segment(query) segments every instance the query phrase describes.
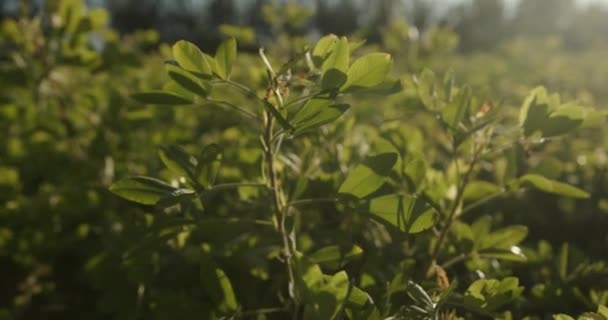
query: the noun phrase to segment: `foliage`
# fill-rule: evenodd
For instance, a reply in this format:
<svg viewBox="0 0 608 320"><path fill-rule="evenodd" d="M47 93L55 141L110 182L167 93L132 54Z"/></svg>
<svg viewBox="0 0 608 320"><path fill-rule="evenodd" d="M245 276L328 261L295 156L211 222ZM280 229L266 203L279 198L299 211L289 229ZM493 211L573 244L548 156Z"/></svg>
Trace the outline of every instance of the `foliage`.
<svg viewBox="0 0 608 320"><path fill-rule="evenodd" d="M440 27L415 37L407 24L392 24L383 29L380 46L330 34L311 44L307 39L281 34L276 46L250 54L239 49L240 42L230 37L208 53L185 39L154 49L155 34L143 32L122 40L105 24L105 10L89 10L78 0L64 0L51 7L48 22L36 17L2 21L0 64L1 108L0 165L0 257L3 267L0 307L3 318L226 319L480 319L575 319L608 319L607 197L605 110L588 106L606 101L600 89L584 94L582 99L571 91L595 89L571 82L563 97L529 79L538 76L537 68L553 69L539 62L518 70L502 68L505 55L511 65L523 64L517 41L500 50L510 53L489 57L452 55L456 35ZM569 54L556 51L560 63L568 64ZM276 19L276 29L296 21ZM264 7L265 14L274 18L274 7ZM481 86L500 73L505 77ZM457 79L471 79L472 85L461 84Z"/></svg>

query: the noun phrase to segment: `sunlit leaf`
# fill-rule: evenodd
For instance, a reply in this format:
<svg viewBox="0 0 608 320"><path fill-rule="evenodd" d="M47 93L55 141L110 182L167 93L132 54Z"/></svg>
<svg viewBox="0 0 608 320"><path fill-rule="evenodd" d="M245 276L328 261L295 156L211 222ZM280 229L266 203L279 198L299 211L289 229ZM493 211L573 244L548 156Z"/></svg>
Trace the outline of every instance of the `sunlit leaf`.
<svg viewBox="0 0 608 320"><path fill-rule="evenodd" d="M528 228L524 226L510 226L492 232L485 236L480 243L478 249L493 248L501 248L505 249L518 244L527 236L528 232Z"/></svg>
<svg viewBox="0 0 608 320"><path fill-rule="evenodd" d="M223 79L229 78L231 73L233 63L236 58L237 52L237 44L235 38L229 38L220 44L216 52L215 59L217 66L217 72L219 76Z"/></svg>
<svg viewBox="0 0 608 320"><path fill-rule="evenodd" d="M384 178L391 170L397 161L398 157L397 153L387 152L366 158L365 163L357 165L354 169L351 170L339 189L339 193L346 194L359 198L363 198L377 190L384 182Z"/></svg>
<svg viewBox="0 0 608 320"><path fill-rule="evenodd" d="M201 258L200 269L200 277L203 290L207 293L217 306L218 309L223 312L232 312L238 309L238 305L234 291L230 280L222 269L220 269L209 254L205 253Z"/></svg>
<svg viewBox="0 0 608 320"><path fill-rule="evenodd" d="M193 179L194 175L195 169L198 164L198 160L193 156L179 146L175 145L170 145L159 148L159 156L161 160L165 165L169 169L175 173L184 177Z"/></svg>
<svg viewBox="0 0 608 320"><path fill-rule="evenodd" d="M332 122L337 119L351 107L347 104L329 105L324 104L326 100L315 99L309 101L301 108L292 121L293 125L295 128L294 135Z"/></svg>
<svg viewBox="0 0 608 320"><path fill-rule="evenodd" d="M488 312L492 312L504 306L516 298L520 296L524 288L519 286L519 280L514 277L508 277L500 281L493 279L480 279L471 284L465 293L464 300L465 305L469 308Z"/></svg>
<svg viewBox="0 0 608 320"><path fill-rule="evenodd" d="M181 67L189 71L204 75L211 75L212 71L207 61L204 57L202 51L194 44L184 40L180 40L173 45L172 50L174 58Z"/></svg>
<svg viewBox="0 0 608 320"><path fill-rule="evenodd" d="M364 252L361 248L355 245L348 250L344 250L336 245L327 246L320 249L308 256L313 263L317 263L327 267L336 269L339 268L356 257L360 256Z"/></svg>
<svg viewBox="0 0 608 320"><path fill-rule="evenodd" d="M219 145L215 144L211 144L204 147L198 159L198 163L195 168L195 175L199 184L205 187L210 187L215 183L222 160L222 149Z"/></svg>
<svg viewBox="0 0 608 320"><path fill-rule="evenodd" d="M178 189L160 180L154 178L141 176L135 176L118 181L110 186L110 191L119 196L125 199L142 204L149 205L154 205L162 198L169 195Z"/></svg>
<svg viewBox="0 0 608 320"><path fill-rule="evenodd" d="M479 180L469 182L465 188L463 199L466 201L472 201L481 199L497 193L503 189L501 187L493 183L485 181Z"/></svg>
<svg viewBox="0 0 608 320"><path fill-rule="evenodd" d="M523 185L529 185L534 187L540 190L545 192L569 197L578 198L588 198L591 196L587 192L571 185L564 183L548 179L542 176L535 174L527 174L519 178L520 183Z"/></svg>
<svg viewBox="0 0 608 320"><path fill-rule="evenodd" d="M375 217L387 222L402 231L410 233L417 233L430 228L434 225L437 217L437 211L424 201L418 198L411 196L394 194L379 197L371 199L369 209L370 213Z"/></svg>
<svg viewBox="0 0 608 320"><path fill-rule="evenodd" d="M183 88L190 92L198 95L204 97L206 97L211 89L209 85L205 83L200 79L189 72L176 66L170 64L166 64L166 67L169 77Z"/></svg>
<svg viewBox="0 0 608 320"><path fill-rule="evenodd" d="M392 60L390 54L380 53L370 53L356 60L348 70L346 74L347 80L341 88L341 90L345 90L351 87L358 87L367 88L376 86L383 83L392 66Z"/></svg>
<svg viewBox="0 0 608 320"><path fill-rule="evenodd" d="M324 89L330 89L339 88L346 80L346 73L349 66L349 56L350 56L347 38L343 37L336 42L332 51L329 56L324 62L322 66L321 87Z"/></svg>
<svg viewBox="0 0 608 320"><path fill-rule="evenodd" d="M312 52L312 56L315 61L315 64L320 65L333 49L334 46L338 38L336 35L330 34L321 38L317 43L314 48Z"/></svg>

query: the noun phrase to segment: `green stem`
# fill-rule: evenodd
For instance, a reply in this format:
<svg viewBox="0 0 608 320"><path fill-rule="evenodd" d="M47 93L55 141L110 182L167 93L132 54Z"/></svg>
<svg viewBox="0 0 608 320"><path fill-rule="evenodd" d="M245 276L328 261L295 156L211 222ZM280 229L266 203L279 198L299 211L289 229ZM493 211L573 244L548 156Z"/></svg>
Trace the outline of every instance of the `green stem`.
<svg viewBox="0 0 608 320"><path fill-rule="evenodd" d="M462 177L459 184L457 188L457 192L456 197L450 210L445 224L441 230L439 237L431 255L430 264L427 269L427 274L430 274L432 268L436 263L437 258L446 239L447 234L456 218L456 214L462 206L464 191L467 185L471 175L478 160L479 155L483 148L479 148L479 150L473 150L473 158L471 161L467 170Z"/></svg>
<svg viewBox="0 0 608 320"><path fill-rule="evenodd" d="M272 145L273 129L273 115L271 111L266 111L264 135L263 133L262 140L264 146L264 155L266 166L266 171L268 178L268 187L271 191L273 203L275 208L275 217L277 230L281 237L283 246L283 252L289 280L288 291L290 296L294 303L294 318L297 318L298 306L298 301L296 283L297 285L295 267L293 261L295 254L295 250L292 245L286 226L287 207L283 203L283 193L278 183L277 172L275 165L275 156L274 152L278 152L280 150L274 150Z"/></svg>
<svg viewBox="0 0 608 320"><path fill-rule="evenodd" d="M441 266L443 269L447 269L456 264L469 258L470 256L470 254L460 254L442 264Z"/></svg>

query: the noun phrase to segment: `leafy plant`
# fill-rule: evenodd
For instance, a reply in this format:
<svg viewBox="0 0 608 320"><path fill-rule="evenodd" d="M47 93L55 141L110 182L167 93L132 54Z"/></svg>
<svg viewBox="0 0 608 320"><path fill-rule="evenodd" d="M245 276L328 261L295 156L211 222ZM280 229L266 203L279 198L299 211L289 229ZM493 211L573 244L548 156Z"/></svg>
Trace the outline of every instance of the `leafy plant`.
<svg viewBox="0 0 608 320"><path fill-rule="evenodd" d="M235 40L229 39L221 45L213 58L190 43L181 40L172 47L174 62L168 62L169 81L162 90L136 94L134 98L145 103L173 105L186 104L210 104L224 106L239 113L259 131L261 172L248 181L222 181L223 148L216 144L205 146L199 158L176 146L160 148L162 162L179 178L173 185L148 177L130 177L115 183L110 190L123 198L166 211L178 206L178 214L194 225L183 244L211 253L210 260L200 260L203 283L218 282L205 288L213 304L212 315L236 317L248 314L263 314L265 309L249 296L244 304L235 295L245 283L233 281L215 260L239 254L212 246L216 239L197 240L193 235L207 223L217 219L255 225L243 217L219 214L214 194L238 190L242 200L258 202L265 208L250 217L272 227L280 241L267 239L263 242L272 247L270 256L284 264L283 277L274 280L281 288L275 311L290 313L296 318L315 319L355 318L378 319L396 312L391 318L436 319L441 314L459 306L480 314L492 314L522 294L517 278L481 279L473 282L460 299L452 288L436 301L412 280L404 284L413 304L396 309L374 303L379 300L357 285L361 280L353 277L378 273L360 265L357 257L366 255L365 249L349 241L328 238L328 245L308 254L298 247L308 226L305 217L310 209L329 205L340 212L344 221L359 220L343 232L351 240L375 222L402 237L411 234L423 240L409 255L422 262L410 276L414 280L424 282L435 274L444 291L450 283L444 270L464 261L472 266L492 260L521 262L527 259L518 245L529 233L525 226L509 226L490 232L492 221L488 215L469 225L460 220L474 208L494 199L517 193L529 186L551 193L578 198L588 198L587 193L573 186L534 174L485 178L481 163L500 155L501 151L522 144L537 143L537 130L542 138L570 132L582 124L581 112L573 106L559 106L558 96L549 97L543 89L535 89L521 107L519 125L512 128L505 113L491 101L476 97L468 86L457 87L450 73L441 81L427 69L415 81L421 105L419 112L431 115L444 131L446 153L450 155L443 172L426 166L431 160L412 150L405 133L389 130L374 138L364 158L347 172L339 186L323 198L302 198L313 178L301 173L314 158L300 158L300 152L290 151L290 159L283 150L297 150L320 135L324 126L346 121L342 115L351 108L344 102L345 94L380 92L391 80L387 78L393 60L385 53L367 53L350 63L352 45L347 38L330 35L319 40L313 50L303 52L279 67L273 66L262 49L258 52L265 69L265 88L251 88L229 78L236 53ZM249 100L244 106L223 98L241 93ZM539 109L556 122L549 130L546 121L536 120ZM293 68L304 85L291 90ZM348 273L348 266L359 264L356 275ZM257 189L243 198L243 189ZM341 179L330 176L330 186ZM249 250L263 249L253 243ZM310 145L305 152L318 152ZM446 243L452 234L456 242ZM243 274L248 270L232 266ZM394 293L383 293L390 298ZM273 237L265 231L264 237ZM502 131L513 133L505 136Z"/></svg>

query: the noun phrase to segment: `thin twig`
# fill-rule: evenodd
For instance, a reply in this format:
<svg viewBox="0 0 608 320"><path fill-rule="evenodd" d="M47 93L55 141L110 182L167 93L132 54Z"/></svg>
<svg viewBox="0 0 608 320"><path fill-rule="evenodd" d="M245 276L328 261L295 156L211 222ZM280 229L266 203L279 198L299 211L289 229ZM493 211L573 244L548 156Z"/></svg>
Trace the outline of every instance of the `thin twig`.
<svg viewBox="0 0 608 320"><path fill-rule="evenodd" d="M469 258L470 256L470 254L460 254L442 264L441 266L443 269L447 269L456 264Z"/></svg>

